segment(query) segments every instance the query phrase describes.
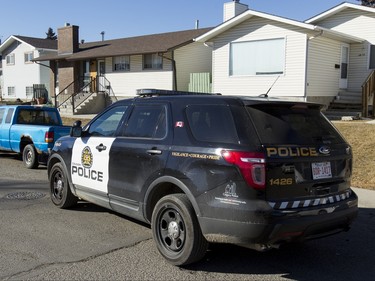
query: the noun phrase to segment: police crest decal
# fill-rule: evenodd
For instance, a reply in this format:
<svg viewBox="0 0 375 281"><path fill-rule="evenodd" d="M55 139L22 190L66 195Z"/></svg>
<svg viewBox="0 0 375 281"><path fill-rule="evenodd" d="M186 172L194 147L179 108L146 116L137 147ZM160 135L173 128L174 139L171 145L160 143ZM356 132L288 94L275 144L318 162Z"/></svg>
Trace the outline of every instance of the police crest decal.
<svg viewBox="0 0 375 281"><path fill-rule="evenodd" d="M89 147L87 145L82 151L81 158L81 162L83 167L88 168L88 169L92 167L93 161L93 156L91 151Z"/></svg>

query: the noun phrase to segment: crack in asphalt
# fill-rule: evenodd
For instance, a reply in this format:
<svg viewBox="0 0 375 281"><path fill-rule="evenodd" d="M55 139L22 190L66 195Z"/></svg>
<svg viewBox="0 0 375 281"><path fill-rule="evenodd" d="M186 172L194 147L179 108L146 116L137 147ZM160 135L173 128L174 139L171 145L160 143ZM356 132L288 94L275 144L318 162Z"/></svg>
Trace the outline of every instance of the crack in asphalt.
<svg viewBox="0 0 375 281"><path fill-rule="evenodd" d="M146 242L152 240L152 238L148 238L133 243L129 245L112 249L108 251L103 253L99 253L82 259L80 260L64 262L57 262L47 263L41 264L35 267L28 270L23 271L7 276L5 276L1 277L0 275L1 280L12 280L12 278L16 278L16 280L18 280L22 278L22 277L35 271L45 269L51 266L61 265L65 266L70 264L81 263L93 260L99 257L116 252L117 251L134 247L144 242ZM37 275L34 277L37 277L38 273Z"/></svg>

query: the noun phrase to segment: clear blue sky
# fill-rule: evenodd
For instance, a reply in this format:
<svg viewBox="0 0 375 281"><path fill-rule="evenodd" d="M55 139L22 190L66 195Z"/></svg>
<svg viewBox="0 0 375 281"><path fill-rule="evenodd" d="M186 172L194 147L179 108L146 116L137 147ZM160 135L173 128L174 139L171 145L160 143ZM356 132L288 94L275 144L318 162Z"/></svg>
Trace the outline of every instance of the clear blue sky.
<svg viewBox="0 0 375 281"><path fill-rule="evenodd" d="M223 4L231 0L91 0L66 0L60 1L42 0L36 1L20 0L1 2L0 31L0 38L3 43L11 35L20 35L40 38L44 38L49 26L57 33L57 29L67 23L80 26L80 38L88 42L101 40L100 32L105 31L105 39L112 39L181 30L191 29L195 28L195 21L199 20L199 27L212 27L221 23L223 16ZM303 21L345 1L339 0L241 0L240 2L248 5L250 9L292 19ZM347 2L359 4L357 0L348 0Z"/></svg>

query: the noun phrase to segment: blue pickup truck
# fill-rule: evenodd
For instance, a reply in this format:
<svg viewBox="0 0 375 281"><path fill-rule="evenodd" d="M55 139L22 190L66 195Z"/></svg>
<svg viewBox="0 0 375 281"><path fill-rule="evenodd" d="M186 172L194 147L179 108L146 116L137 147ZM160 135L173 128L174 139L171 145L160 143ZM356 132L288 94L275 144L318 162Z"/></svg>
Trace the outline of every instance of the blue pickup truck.
<svg viewBox="0 0 375 281"><path fill-rule="evenodd" d="M30 169L37 168L40 163L46 165L50 149L54 146L55 141L60 137L69 134L70 127L62 125L62 121L59 113L56 108L48 107L25 105L0 105L0 151L16 152L20 154L26 167Z"/></svg>

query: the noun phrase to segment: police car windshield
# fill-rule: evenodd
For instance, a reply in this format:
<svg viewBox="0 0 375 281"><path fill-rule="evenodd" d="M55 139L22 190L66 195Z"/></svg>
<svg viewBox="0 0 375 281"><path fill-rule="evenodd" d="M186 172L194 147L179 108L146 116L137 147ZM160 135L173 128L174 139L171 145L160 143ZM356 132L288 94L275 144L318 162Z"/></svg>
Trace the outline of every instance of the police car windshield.
<svg viewBox="0 0 375 281"><path fill-rule="evenodd" d="M263 144L295 144L299 145L312 144L327 142L331 144L344 143L344 141L334 128L321 113L318 107L310 107L306 105L302 106L299 106L288 104L283 105L262 104L258 105L247 106L247 110L254 122L254 125Z"/></svg>

